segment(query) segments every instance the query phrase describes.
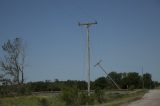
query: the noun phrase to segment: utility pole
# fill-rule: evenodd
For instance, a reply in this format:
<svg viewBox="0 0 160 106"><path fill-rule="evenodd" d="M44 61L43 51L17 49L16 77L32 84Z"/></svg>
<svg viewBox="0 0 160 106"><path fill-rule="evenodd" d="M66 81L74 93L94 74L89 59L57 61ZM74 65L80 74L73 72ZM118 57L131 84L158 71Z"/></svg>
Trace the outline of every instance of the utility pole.
<svg viewBox="0 0 160 106"><path fill-rule="evenodd" d="M142 89L144 89L144 83L143 72L143 64L142 66Z"/></svg>
<svg viewBox="0 0 160 106"><path fill-rule="evenodd" d="M115 85L118 89L121 89L115 81L109 76L105 70L101 65L100 63L103 61L101 59L96 65L93 66L97 67L95 66L99 66L99 67L106 75Z"/></svg>
<svg viewBox="0 0 160 106"><path fill-rule="evenodd" d="M87 77L88 83L88 94L90 97L90 33L89 28L92 24L93 25L97 24L97 22L89 22L85 23L79 23L79 26L85 26L87 30L86 29L87 39L87 67L88 65L87 69L87 73L88 79Z"/></svg>

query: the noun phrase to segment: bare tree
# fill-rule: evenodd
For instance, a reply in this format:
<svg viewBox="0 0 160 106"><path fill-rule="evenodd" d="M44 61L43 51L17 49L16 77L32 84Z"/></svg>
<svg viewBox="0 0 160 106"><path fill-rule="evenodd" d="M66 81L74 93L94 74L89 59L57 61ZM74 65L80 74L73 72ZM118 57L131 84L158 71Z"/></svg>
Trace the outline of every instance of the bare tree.
<svg viewBox="0 0 160 106"><path fill-rule="evenodd" d="M22 41L23 40L19 38L15 38L13 41L9 40L2 45L2 48L5 54L4 53L4 58L0 60L1 76L1 78L8 80L9 80L14 84L23 84L24 82L24 70L25 54L25 49L24 45Z"/></svg>

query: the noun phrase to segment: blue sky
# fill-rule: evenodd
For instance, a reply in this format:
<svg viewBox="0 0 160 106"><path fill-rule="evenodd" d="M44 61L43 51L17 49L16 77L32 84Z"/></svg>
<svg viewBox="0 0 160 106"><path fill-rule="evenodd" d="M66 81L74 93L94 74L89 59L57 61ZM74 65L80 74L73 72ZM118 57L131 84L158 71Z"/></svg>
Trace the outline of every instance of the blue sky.
<svg viewBox="0 0 160 106"><path fill-rule="evenodd" d="M27 46L26 51L27 56L26 61L25 75L26 81L51 80L57 79L62 80L86 80L85 63L85 44L86 40L85 29L84 27L79 27L78 22L90 22L97 20L98 24L90 28L91 34L91 70L91 79L93 80L100 76L104 76L104 73L99 69L92 66L101 59L104 59L102 64L108 73L112 71L123 72L129 72L133 71L141 73L141 67L144 66L144 72L148 72L152 74L153 79L160 81L160 7L160 0L0 0L0 45L2 45L6 40L18 37L22 38ZM3 54L1 48L0 57Z"/></svg>

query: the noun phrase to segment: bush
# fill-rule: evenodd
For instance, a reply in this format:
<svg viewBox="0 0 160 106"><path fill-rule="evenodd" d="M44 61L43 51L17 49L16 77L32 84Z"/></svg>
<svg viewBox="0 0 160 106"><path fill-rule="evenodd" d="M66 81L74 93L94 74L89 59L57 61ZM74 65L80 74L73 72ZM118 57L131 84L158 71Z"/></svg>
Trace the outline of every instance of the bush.
<svg viewBox="0 0 160 106"><path fill-rule="evenodd" d="M129 85L129 90L134 90L135 89L135 85L131 85L130 87Z"/></svg>
<svg viewBox="0 0 160 106"><path fill-rule="evenodd" d="M87 104L88 100L88 94L84 92L83 92L79 94L79 99L80 103L79 101L80 105L84 105Z"/></svg>
<svg viewBox="0 0 160 106"><path fill-rule="evenodd" d="M106 102L105 96L105 92L103 90L97 89L95 91L95 97L99 104L100 103Z"/></svg>
<svg viewBox="0 0 160 106"><path fill-rule="evenodd" d="M30 95L31 94L31 90L30 90L29 86L25 85L18 85L16 91L17 95Z"/></svg>
<svg viewBox="0 0 160 106"><path fill-rule="evenodd" d="M14 95L12 93L12 89L8 86L4 85L6 86L2 85L4 86L0 86L0 97L6 97Z"/></svg>
<svg viewBox="0 0 160 106"><path fill-rule="evenodd" d="M79 99L79 104L82 105L93 105L95 100L96 99L94 94L91 94L89 97L87 92L82 92L79 94L79 98L78 101Z"/></svg>
<svg viewBox="0 0 160 106"><path fill-rule="evenodd" d="M66 104L66 106L77 106L88 105L92 105L96 103L94 102L103 103L106 101L105 95L105 92L103 90L97 89L96 88L95 92L90 94L90 95L89 97L87 92L79 92L79 90L75 87L71 87L73 88L67 88L63 90L61 96L60 95L61 100L65 102Z"/></svg>
<svg viewBox="0 0 160 106"><path fill-rule="evenodd" d="M42 106L49 106L49 103L47 99L45 98L40 98L39 101L41 105Z"/></svg>
<svg viewBox="0 0 160 106"><path fill-rule="evenodd" d="M68 106L79 106L78 99L78 89L74 87L72 88L66 88L62 91L61 98L66 104Z"/></svg>
<svg viewBox="0 0 160 106"><path fill-rule="evenodd" d="M62 92L61 97L60 95L61 100L65 102L66 104L66 106L76 106L89 105L93 105L95 100L96 99L94 94L91 94L89 97L87 92L79 92L79 91L76 87L72 87L72 89L70 86L69 88L65 88Z"/></svg>

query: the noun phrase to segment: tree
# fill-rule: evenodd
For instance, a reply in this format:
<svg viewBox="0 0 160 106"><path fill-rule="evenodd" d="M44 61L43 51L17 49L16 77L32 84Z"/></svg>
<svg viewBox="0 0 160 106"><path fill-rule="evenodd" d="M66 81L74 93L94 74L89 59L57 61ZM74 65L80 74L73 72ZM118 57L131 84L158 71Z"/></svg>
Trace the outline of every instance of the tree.
<svg viewBox="0 0 160 106"><path fill-rule="evenodd" d="M127 75L128 85L129 89L130 87L134 89L135 88L139 88L140 84L140 79L141 79L138 73L136 72L129 72Z"/></svg>
<svg viewBox="0 0 160 106"><path fill-rule="evenodd" d="M94 83L95 87L96 88L105 89L107 86L107 81L105 77L100 77L96 79Z"/></svg>
<svg viewBox="0 0 160 106"><path fill-rule="evenodd" d="M118 73L113 71L114 72L111 72L107 75L111 77L113 81L117 83L119 86L121 83L122 77L122 73ZM111 80L107 79L112 83L113 87L116 87Z"/></svg>
<svg viewBox="0 0 160 106"><path fill-rule="evenodd" d="M2 45L2 50L3 50L5 54L3 59L0 60L1 76L2 77L4 78L2 79L8 79L10 80L12 84L23 84L24 82L24 71L25 55L25 49L24 45L22 41L23 40L19 38L15 38L13 41L9 40Z"/></svg>
<svg viewBox="0 0 160 106"><path fill-rule="evenodd" d="M152 78L151 74L147 73L145 73L144 75L143 73L144 86L144 87L149 89L150 87L151 89L152 82Z"/></svg>

